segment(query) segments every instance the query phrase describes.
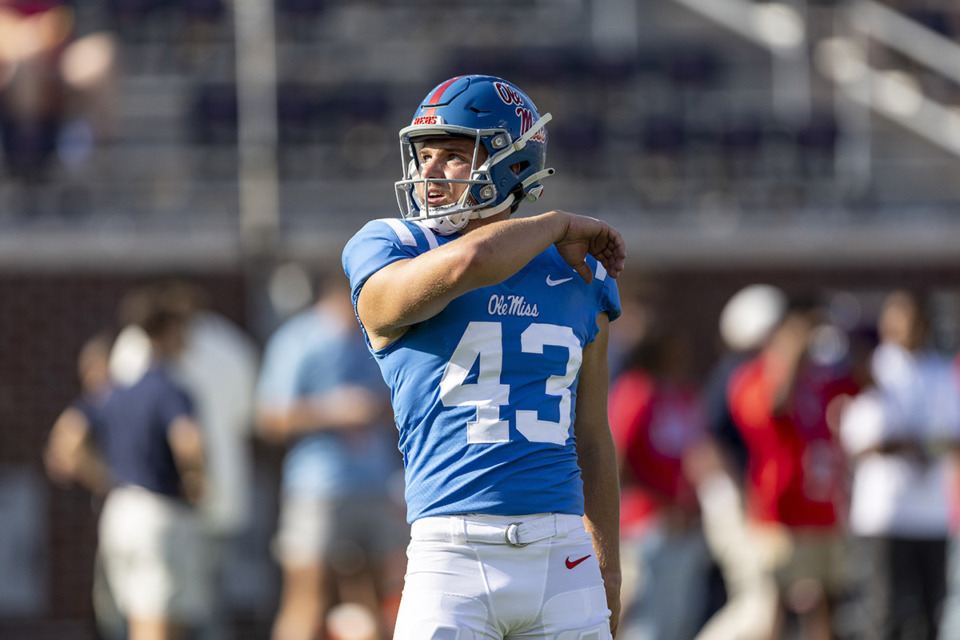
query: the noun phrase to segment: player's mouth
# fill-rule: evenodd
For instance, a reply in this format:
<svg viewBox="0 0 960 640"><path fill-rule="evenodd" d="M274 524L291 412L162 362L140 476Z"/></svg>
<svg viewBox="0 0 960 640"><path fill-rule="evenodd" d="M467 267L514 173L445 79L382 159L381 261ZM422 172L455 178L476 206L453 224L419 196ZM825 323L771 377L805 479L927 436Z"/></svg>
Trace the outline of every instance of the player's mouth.
<svg viewBox="0 0 960 640"><path fill-rule="evenodd" d="M427 192L427 201L430 206L441 206L449 203L449 199L447 193L441 189L437 188L429 188Z"/></svg>

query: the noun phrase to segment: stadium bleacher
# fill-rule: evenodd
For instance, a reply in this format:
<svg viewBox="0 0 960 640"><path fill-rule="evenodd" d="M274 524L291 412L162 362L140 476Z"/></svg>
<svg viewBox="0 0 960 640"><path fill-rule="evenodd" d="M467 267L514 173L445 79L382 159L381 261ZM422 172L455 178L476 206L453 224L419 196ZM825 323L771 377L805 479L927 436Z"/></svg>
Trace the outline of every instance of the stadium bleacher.
<svg viewBox="0 0 960 640"><path fill-rule="evenodd" d="M639 2L635 37L608 39L588 26L605 22L596 12L620 6L573 1L516 3L509 11L483 11L467 2L283 2L276 2L280 251L295 251L282 230L314 231L328 252L346 238L359 216L377 217L391 213L394 164L395 131L407 120L410 103L440 78L459 72L490 72L516 80L555 115L551 161L560 171L548 186L546 204L608 216L645 248L643 233L682 224L690 234L705 233L702 207L723 202L742 229L780 215L800 234L808 229L811 260L824 216L856 222L836 228L836 233L858 234L858 225L896 225L904 208L949 232L954 218L937 209L960 198L955 181L941 179L956 170L957 156L868 110L845 107L831 81L815 70L816 37L835 34L849 5L819 2L807 4L808 41L796 55L809 57L809 87L783 87L778 56L678 2ZM68 166L58 160L44 191L27 193L11 179L0 185L1 225L31 239L36 220L47 218L47 233L74 233L78 261L83 261L84 230L111 231L124 216L122 227L143 234L205 219L213 231L222 220L227 253L236 249L237 183L237 62L233 11L218 1L108 0L76 4L78 31L109 29L120 35L122 61L116 131L84 160ZM913 11L909 2L900 2L902 14L941 36L954 37L954 9ZM377 149L360 163L344 162L342 146L357 137ZM940 100L957 100L957 88L943 79L935 87ZM889 48L873 46L888 65L906 58ZM919 82L932 85L937 74L913 65ZM667 256L683 249L654 243ZM732 6L750 4L745 0L727 0Z"/></svg>

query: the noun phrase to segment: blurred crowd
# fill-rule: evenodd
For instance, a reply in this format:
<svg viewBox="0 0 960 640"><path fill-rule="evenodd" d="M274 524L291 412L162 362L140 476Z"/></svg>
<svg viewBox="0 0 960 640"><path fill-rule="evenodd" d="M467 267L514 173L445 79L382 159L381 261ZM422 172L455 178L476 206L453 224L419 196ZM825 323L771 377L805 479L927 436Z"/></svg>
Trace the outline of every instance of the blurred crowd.
<svg viewBox="0 0 960 640"><path fill-rule="evenodd" d="M613 376L609 407L611 424L618 447L622 484L622 535L625 577L622 637L632 640L841 639L947 639L960 637L957 580L960 493L957 478L960 447L960 361L950 340L935 340L929 298L922 292L892 290L876 295L871 308L849 298L835 305L823 300L790 296L768 284L748 285L729 300L718 321L725 350L704 381L694 375L692 343L666 309L634 308L646 329L638 335Z"/></svg>
<svg viewBox="0 0 960 640"><path fill-rule="evenodd" d="M900 289L836 297L794 296L770 284L752 284L730 297L716 321L720 350L707 358L658 296L624 290L624 316L612 325L609 417L620 460L624 589L620 638L628 640L949 640L960 636L960 364L954 332L933 314L928 294ZM161 278L133 288L77 355L80 393L53 425L45 454L46 471L58 485L79 484L102 497L93 594L99 631L104 640L164 638L232 639L235 631L221 599L228 544L260 516L251 506L252 444L257 440L283 451L270 553L280 575L271 640L389 639L405 565L401 467L386 389L358 331L345 282L337 276L315 283L296 265L278 268L270 296L277 316L262 347L242 328L211 309L205 292L187 279Z"/></svg>
<svg viewBox="0 0 960 640"><path fill-rule="evenodd" d="M255 516L252 499L253 441L258 438L283 452L279 502L270 550L282 576L272 640L372 640L389 637L403 568L402 556L407 537L398 476L400 465L386 387L366 347L354 317L344 277L319 284L310 299L279 301L276 309L287 309L262 348L245 330L208 307L206 292L182 278L159 278L134 287L120 301L116 318L104 318L104 330L91 337L78 354L79 396L57 417L43 457L49 477L60 486L79 484L101 498L93 598L98 630L103 640L229 640L234 636L223 598L230 543L249 529Z"/></svg>

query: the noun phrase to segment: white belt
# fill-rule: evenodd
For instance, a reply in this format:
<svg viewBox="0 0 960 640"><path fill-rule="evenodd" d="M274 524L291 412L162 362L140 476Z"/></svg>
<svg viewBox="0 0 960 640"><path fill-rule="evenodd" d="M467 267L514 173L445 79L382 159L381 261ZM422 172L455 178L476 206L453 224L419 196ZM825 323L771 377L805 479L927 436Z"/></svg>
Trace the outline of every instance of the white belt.
<svg viewBox="0 0 960 640"><path fill-rule="evenodd" d="M525 516L495 516L477 515L455 516L432 516L419 519L411 524L411 536L412 540L441 541L457 543L471 542L493 544L507 544L514 547L522 547L535 542L558 537L566 537L569 533L583 529L582 519L579 515L565 514L536 514Z"/></svg>

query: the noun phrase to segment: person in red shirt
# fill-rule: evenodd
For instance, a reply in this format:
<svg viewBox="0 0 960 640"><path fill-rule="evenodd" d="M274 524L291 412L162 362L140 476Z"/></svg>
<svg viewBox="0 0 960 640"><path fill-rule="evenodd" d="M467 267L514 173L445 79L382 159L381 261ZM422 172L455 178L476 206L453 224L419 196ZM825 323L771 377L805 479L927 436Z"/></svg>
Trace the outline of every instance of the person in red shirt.
<svg viewBox="0 0 960 640"><path fill-rule="evenodd" d="M609 418L620 461L621 489L621 533L624 571L622 636L667 640L691 640L708 615L708 577L711 561L700 523L697 493L684 467L685 459L706 436L707 421L699 390L688 377L689 343L680 336L655 332L636 349L626 369L616 378L610 393Z"/></svg>
<svg viewBox="0 0 960 640"><path fill-rule="evenodd" d="M781 626L786 612L796 617L802 638L831 638L830 603L847 584L844 557L842 516L846 507L844 458L829 418L838 406L833 401L856 392L856 386L841 365L812 356L811 338L821 325L818 311L810 306L791 308L757 357L741 366L732 376L728 389L731 413L748 449L745 489L747 514L762 565L778 587Z"/></svg>

